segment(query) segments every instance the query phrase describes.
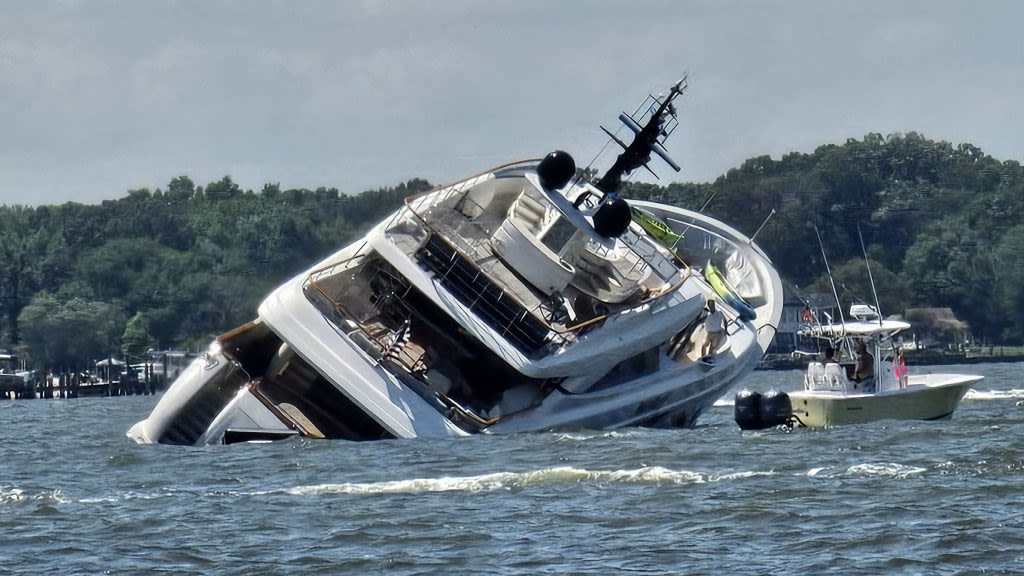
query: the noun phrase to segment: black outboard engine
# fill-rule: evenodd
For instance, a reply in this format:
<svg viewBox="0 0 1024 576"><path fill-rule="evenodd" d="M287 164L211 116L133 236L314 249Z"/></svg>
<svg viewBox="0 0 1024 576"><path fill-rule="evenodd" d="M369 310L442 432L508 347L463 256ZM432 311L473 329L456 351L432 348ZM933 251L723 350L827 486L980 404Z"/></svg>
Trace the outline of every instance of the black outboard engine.
<svg viewBox="0 0 1024 576"><path fill-rule="evenodd" d="M745 389L736 393L734 403L734 419L741 430L759 430L773 428L782 425L789 426L793 424L793 412L790 398L786 393L775 389L771 389L764 393Z"/></svg>
<svg viewBox="0 0 1024 576"><path fill-rule="evenodd" d="M791 417L793 413L791 401L787 393L776 389L771 389L764 393L761 399L760 412L760 422L763 428L769 428L781 425L789 425Z"/></svg>
<svg viewBox="0 0 1024 576"><path fill-rule="evenodd" d="M758 430L764 428L761 424L761 410L762 396L760 392L744 389L736 393L734 400L734 418L736 422L742 430Z"/></svg>

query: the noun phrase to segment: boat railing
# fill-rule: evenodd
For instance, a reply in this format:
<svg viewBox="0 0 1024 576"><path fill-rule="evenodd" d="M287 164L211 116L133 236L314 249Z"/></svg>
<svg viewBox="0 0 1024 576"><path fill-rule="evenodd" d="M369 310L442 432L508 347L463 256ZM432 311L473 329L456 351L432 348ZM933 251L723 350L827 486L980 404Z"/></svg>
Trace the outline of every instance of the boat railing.
<svg viewBox="0 0 1024 576"><path fill-rule="evenodd" d="M778 333L778 329L775 325L768 323L767 323L757 327L756 331L759 335L761 331L766 328L771 328L773 332L773 336Z"/></svg>
<svg viewBox="0 0 1024 576"><path fill-rule="evenodd" d="M728 237L723 233L719 231L708 227L698 220L683 220L678 217L666 217L666 221L681 225L684 227L682 231L677 233L682 237L682 242L677 242L678 247L684 247L689 243L686 234L691 229L700 233L702 244L701 249L708 252L713 251L712 243L718 241L727 244L737 245L737 239Z"/></svg>
<svg viewBox="0 0 1024 576"><path fill-rule="evenodd" d="M364 241L352 256L313 271L308 274L305 284L316 291L325 302L331 304L344 321L352 324L356 331L360 332L368 339L375 342L379 340L379 334L376 334L358 319L346 306L330 295L319 282L320 278L331 277L345 270L352 269L373 250L367 250L370 246L368 242Z"/></svg>
<svg viewBox="0 0 1024 576"><path fill-rule="evenodd" d="M356 328L345 333L350 336L354 333L359 333L380 346L382 351L387 347L379 334L375 334L366 325L361 322L341 303L330 296L317 280L325 275L332 276L337 273L354 267L352 263L367 256L370 252L363 250L370 245L365 241L354 255L325 267L311 272L307 278L307 284L319 293L322 298L333 306L346 322L350 322ZM461 417L464 421L480 430L497 422L499 418L485 418L466 408L446 395L430 386L418 375L425 371L422 355L416 358L400 354L388 359L392 362L401 365L405 371L422 385L427 387L432 394L444 403L444 408L450 411L450 415ZM381 355L381 360L385 359L385 355Z"/></svg>
<svg viewBox="0 0 1024 576"><path fill-rule="evenodd" d="M419 216L416 210L425 204L436 205L457 195L463 195L479 181L481 177L518 165L526 165L539 162L541 159L524 159L505 163L489 169L481 171L465 179L437 186L430 190L411 195L404 199L405 205L415 214ZM401 211L397 211L392 222L401 216Z"/></svg>
<svg viewBox="0 0 1024 576"><path fill-rule="evenodd" d="M689 265L671 250L672 258L667 258L658 248L654 241L645 235L640 234L629 228L620 238L639 258L633 269L644 265L655 271L662 280L668 282L681 269L688 269Z"/></svg>
<svg viewBox="0 0 1024 576"><path fill-rule="evenodd" d="M502 289L502 297L510 300L541 322L552 335L558 345L573 339L586 330L606 320L611 315L603 314L575 324L560 327L552 325L552 313L543 302L534 306L527 306L513 294ZM502 283L477 265L472 257L436 229L427 216L415 208L422 207L424 196L420 195L405 199L406 207L422 224L435 237L461 258L475 268L475 272L486 279L491 285L500 287ZM692 270L686 263L679 260L680 268L674 268L679 275L674 283L660 290L653 291L637 305L645 305L677 289L692 276ZM440 198L431 198L430 205L435 205L457 193L465 193L465 187L453 188ZM512 328L509 324L501 327L505 331Z"/></svg>

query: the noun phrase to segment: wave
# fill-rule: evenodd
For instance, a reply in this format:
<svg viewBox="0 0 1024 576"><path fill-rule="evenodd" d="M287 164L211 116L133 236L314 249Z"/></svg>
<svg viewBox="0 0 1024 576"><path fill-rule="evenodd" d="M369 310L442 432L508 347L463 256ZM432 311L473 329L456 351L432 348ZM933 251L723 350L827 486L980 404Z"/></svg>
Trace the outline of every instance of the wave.
<svg viewBox="0 0 1024 576"><path fill-rule="evenodd" d="M812 468L806 472L806 476L814 478L859 477L878 477L903 479L925 473L928 469L896 463L863 463L850 466L843 471L837 472L836 468L828 466Z"/></svg>
<svg viewBox="0 0 1024 576"><path fill-rule="evenodd" d="M969 389L963 398L966 400L996 400L1019 399L1024 399L1024 389L998 390L979 391L974 389Z"/></svg>
<svg viewBox="0 0 1024 576"><path fill-rule="evenodd" d="M0 487L0 506L11 504L16 504L28 502L38 502L58 504L66 504L72 502L59 489L49 490L44 490L37 493L27 493L22 489L11 487Z"/></svg>
<svg viewBox="0 0 1024 576"><path fill-rule="evenodd" d="M645 433L640 429L634 429L630 430L595 431L585 432L562 432L555 435L558 440L568 440L577 441L612 438L613 439L633 437Z"/></svg>
<svg viewBox="0 0 1024 576"><path fill-rule="evenodd" d="M753 477L775 475L773 471L751 471L728 473L713 473L673 470L661 467L645 467L633 470L597 471L567 467L557 467L525 472L504 472L474 476L429 478L363 483L322 484L289 488L278 492L301 496L329 494L401 494L460 491L465 492L485 492L528 488L534 486L581 483L596 484L697 484L741 479Z"/></svg>

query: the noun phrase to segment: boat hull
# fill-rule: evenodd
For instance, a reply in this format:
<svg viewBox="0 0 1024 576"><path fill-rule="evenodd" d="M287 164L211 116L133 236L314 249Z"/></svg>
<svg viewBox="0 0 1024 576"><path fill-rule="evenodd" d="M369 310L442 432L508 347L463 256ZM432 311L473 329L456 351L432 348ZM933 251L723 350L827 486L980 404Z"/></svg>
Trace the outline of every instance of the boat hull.
<svg viewBox="0 0 1024 576"><path fill-rule="evenodd" d="M753 318L723 306L728 334L709 360L699 354L704 338L701 315L714 289L679 258L669 258L654 244L637 237L624 247L664 277L659 284L644 287L648 294L593 317L570 330L543 324L508 323L507 312L535 314L499 288L506 282L526 298L537 294L523 291L508 274L490 279L474 259L449 245L437 247L402 230L414 208L403 208L355 242L278 287L261 303L258 319L225 334L170 387L151 415L128 431L134 441L192 445L271 440L292 435L353 440L462 436L474 433L500 434L559 429L598 429L630 426L689 427L726 390L752 371L773 337L782 313L782 282L767 256L743 234L707 216L662 204L635 202L680 232L679 250L692 262L722 261L722 270L753 307ZM450 185L410 203L425 213L424 204L446 213L450 193L461 189ZM622 272L612 263L617 253L606 252L608 285ZM444 267L419 259L427 246ZM436 224L461 239L462 230L439 219ZM531 331L538 325L545 330L541 338ZM522 348L537 339L539 348Z"/></svg>
<svg viewBox="0 0 1024 576"><path fill-rule="evenodd" d="M904 420L937 420L950 418L969 388L981 380L982 376L942 374L931 374L912 377L907 388L888 390L875 394L846 394L840 391L797 391L789 394L792 404L793 413L804 426L818 428L839 425L863 423L887 419Z"/></svg>

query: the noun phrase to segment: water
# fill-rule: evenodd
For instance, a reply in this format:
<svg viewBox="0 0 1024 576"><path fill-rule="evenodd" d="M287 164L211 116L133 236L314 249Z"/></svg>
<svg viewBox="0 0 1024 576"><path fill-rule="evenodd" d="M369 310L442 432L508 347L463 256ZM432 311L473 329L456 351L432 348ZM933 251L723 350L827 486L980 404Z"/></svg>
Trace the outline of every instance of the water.
<svg viewBox="0 0 1024 576"><path fill-rule="evenodd" d="M933 371L982 373L988 378L966 398L951 422L888 422L818 431L740 433L733 422L730 401L722 401L693 430L550 433L504 437L364 443L308 441L196 448L133 445L123 433L154 406L155 397L0 402L0 434L4 448L0 469L0 574L433 574L438 573L511 574L1024 574L1024 513L1020 493L1024 472L1024 363L937 368ZM799 383L799 372L755 372L745 383L760 390Z"/></svg>

